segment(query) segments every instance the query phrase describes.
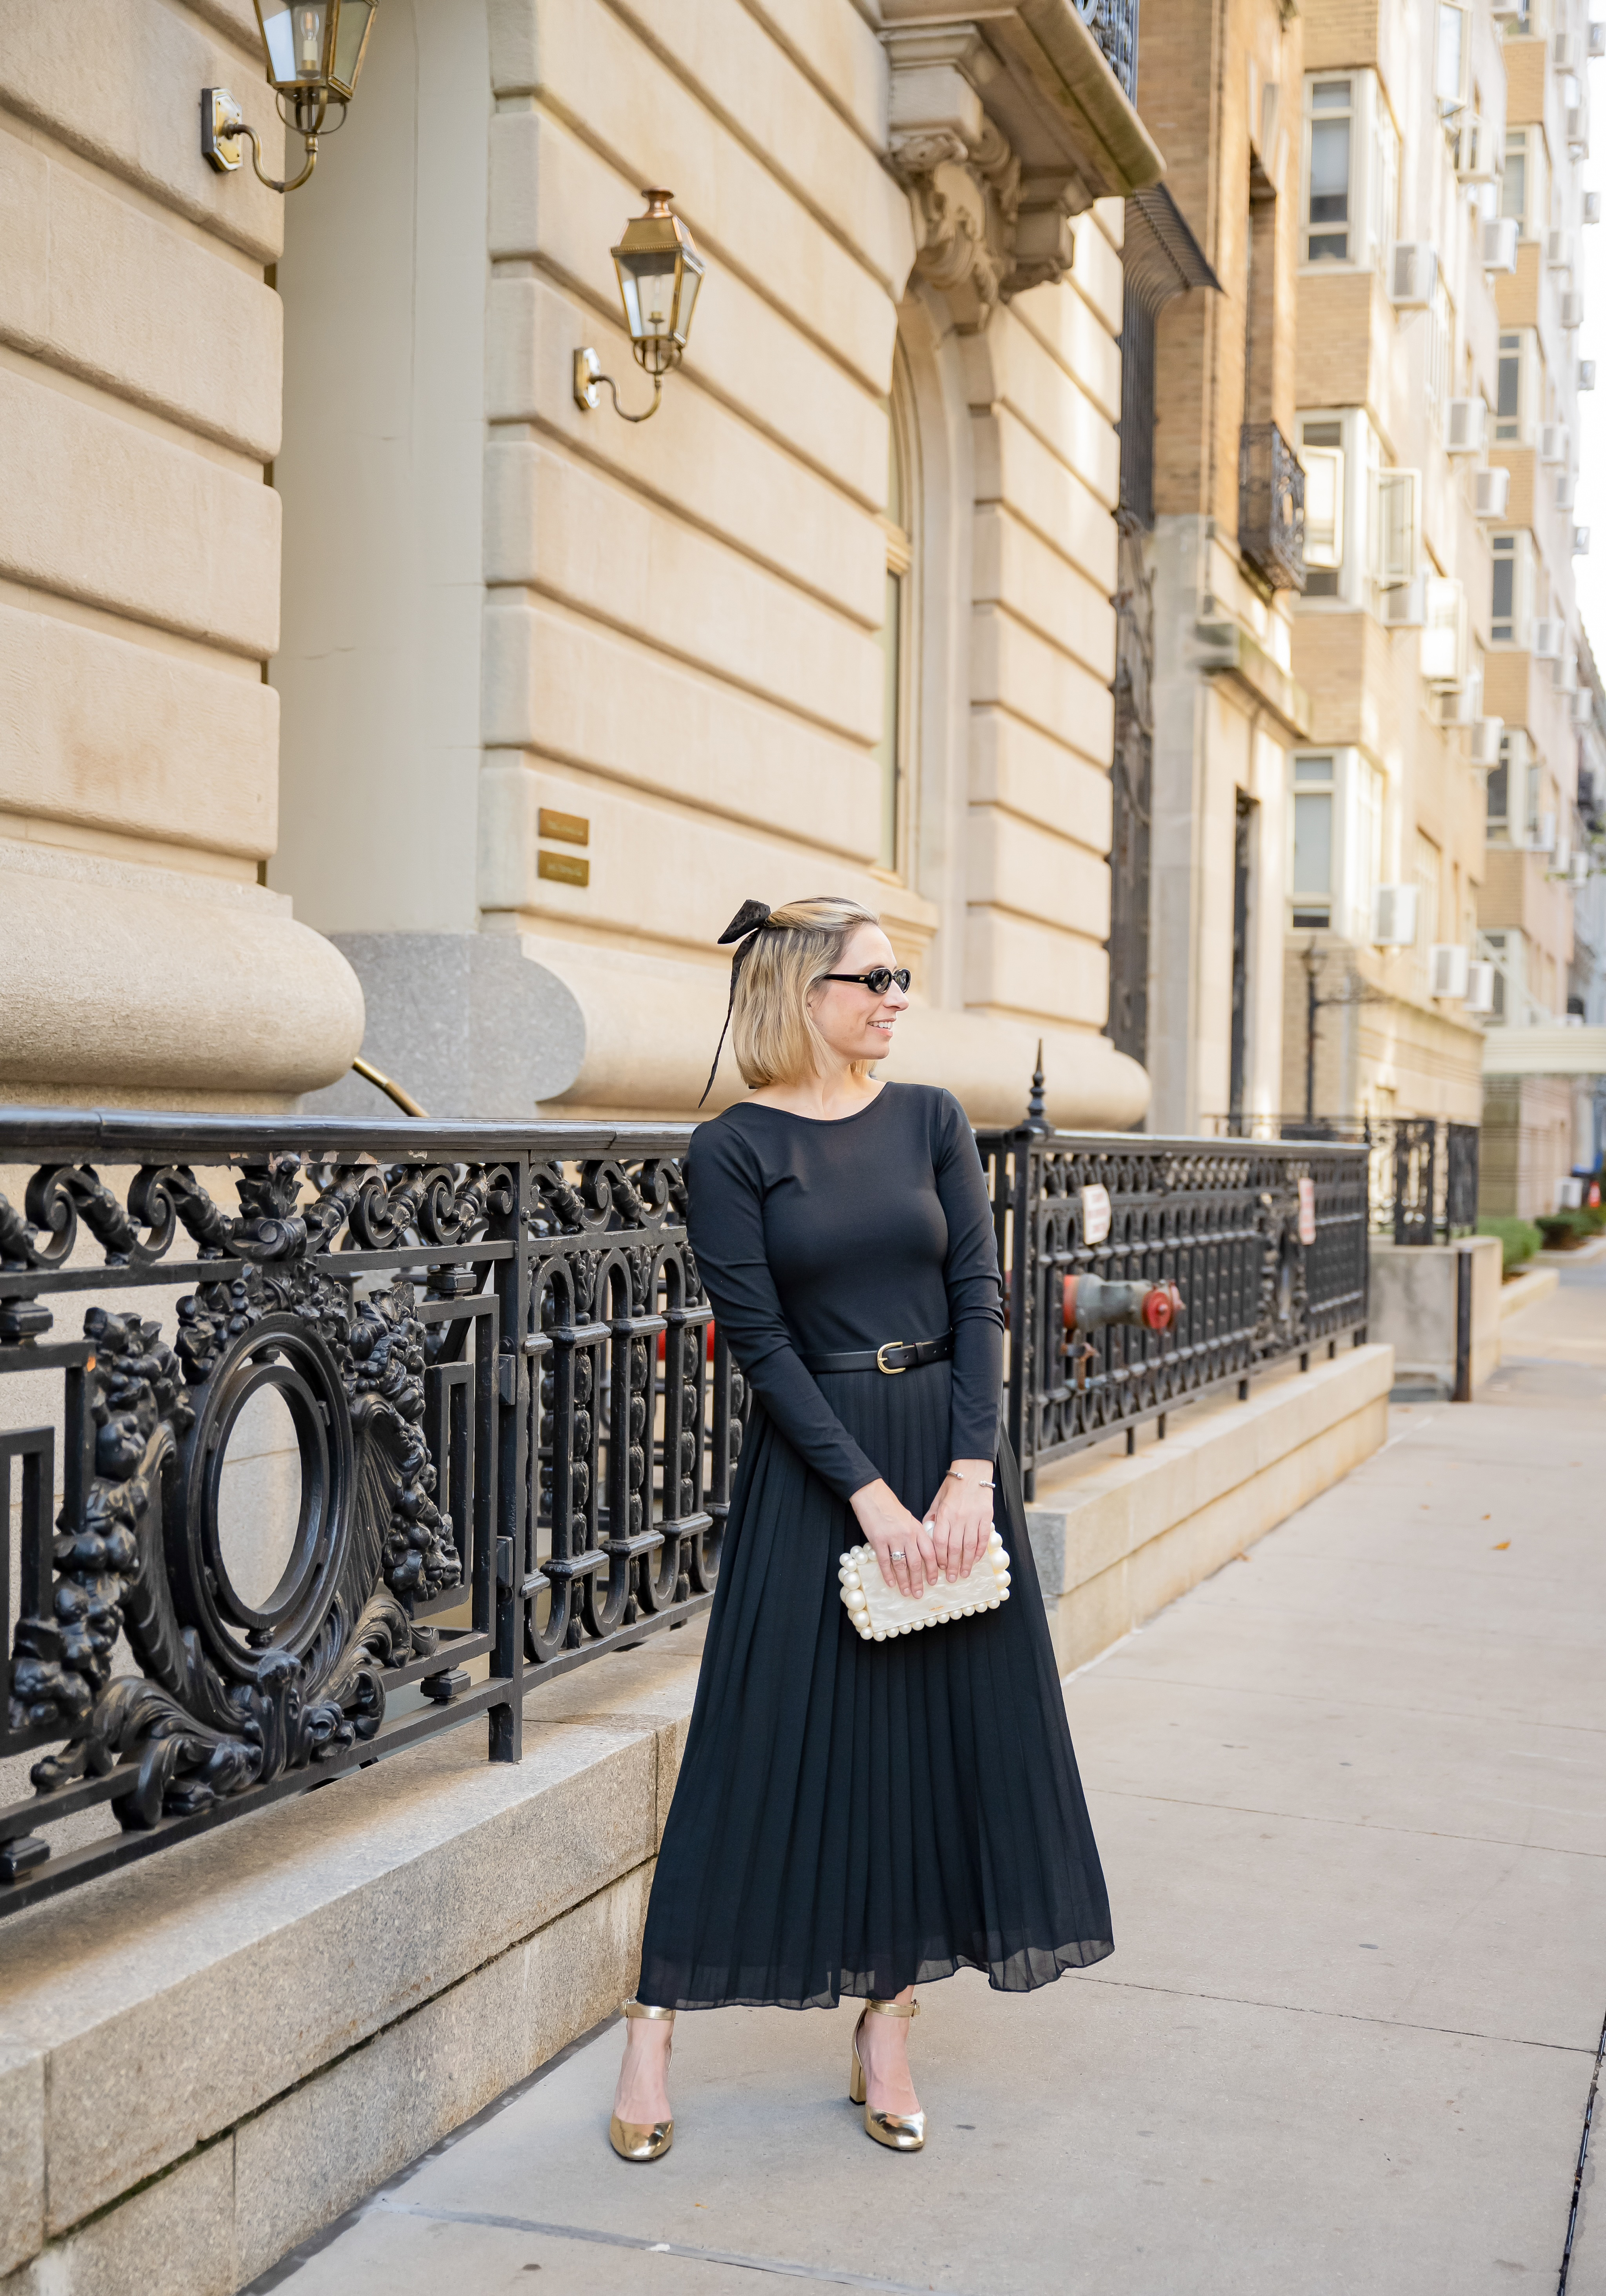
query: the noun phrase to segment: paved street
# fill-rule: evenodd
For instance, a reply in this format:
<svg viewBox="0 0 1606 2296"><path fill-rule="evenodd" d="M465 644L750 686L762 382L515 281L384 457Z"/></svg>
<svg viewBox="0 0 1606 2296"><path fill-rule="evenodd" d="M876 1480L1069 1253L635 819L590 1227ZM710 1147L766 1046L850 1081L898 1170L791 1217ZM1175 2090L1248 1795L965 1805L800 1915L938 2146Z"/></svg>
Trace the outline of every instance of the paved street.
<svg viewBox="0 0 1606 2296"><path fill-rule="evenodd" d="M1110 1962L1029 1998L993 1997L978 1977L929 1988L914 2048L930 2141L918 2158L894 2158L867 2142L842 2091L852 2015L734 2011L681 2018L676 2038L675 2151L650 2169L616 2162L604 2136L619 2036L610 2029L577 2046L262 2282L301 2296L492 2296L514 2290L691 2296L755 2286L735 2267L795 2285L1088 2296L1453 2296L1557 2288L1580 2131L1606 2001L1606 1260L1563 1267L1561 1291L1506 1325L1506 1363L1475 1406L1399 1408L1380 1456L1069 1685L1069 1710L1110 1876L1118 1944ZM1568 2296L1606 2296L1606 2180L1586 2189Z"/></svg>

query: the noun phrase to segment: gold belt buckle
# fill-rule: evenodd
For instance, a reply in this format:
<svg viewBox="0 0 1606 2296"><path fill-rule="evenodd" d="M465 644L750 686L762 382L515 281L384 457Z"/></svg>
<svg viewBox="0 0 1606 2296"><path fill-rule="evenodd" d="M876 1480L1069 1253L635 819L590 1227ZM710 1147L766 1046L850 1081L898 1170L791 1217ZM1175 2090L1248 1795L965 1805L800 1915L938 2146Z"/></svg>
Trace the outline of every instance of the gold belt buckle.
<svg viewBox="0 0 1606 2296"><path fill-rule="evenodd" d="M909 1368L907 1365L894 1366L888 1365L882 1359L888 1349L911 1346L915 1343L898 1341L881 1343L876 1352L876 1365L879 1371L889 1376L900 1375Z"/></svg>

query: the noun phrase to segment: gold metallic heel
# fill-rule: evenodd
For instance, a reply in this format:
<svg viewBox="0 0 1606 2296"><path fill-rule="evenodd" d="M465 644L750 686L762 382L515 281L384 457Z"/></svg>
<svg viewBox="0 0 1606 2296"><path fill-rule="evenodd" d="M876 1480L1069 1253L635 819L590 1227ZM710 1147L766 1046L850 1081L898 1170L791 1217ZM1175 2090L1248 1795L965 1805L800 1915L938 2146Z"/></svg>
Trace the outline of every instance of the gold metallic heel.
<svg viewBox="0 0 1606 2296"><path fill-rule="evenodd" d="M621 2159L631 2161L651 2161L663 2156L671 2148L674 2127L673 2117L652 2124L635 2124L622 2121L616 2113L610 2117L610 2138L613 2150ZM631 2000L623 2005L627 2020L647 2019L674 2021L676 2012Z"/></svg>
<svg viewBox="0 0 1606 2296"><path fill-rule="evenodd" d="M851 2046L848 2095L851 2103L864 2107L864 2130L877 2144L903 2152L922 2150L925 2141L925 2112L906 2115L875 2110L868 2105L866 2077L857 2042L866 2017L872 2013L908 2020L918 2014L918 2003L885 2002L868 1998L855 2028Z"/></svg>

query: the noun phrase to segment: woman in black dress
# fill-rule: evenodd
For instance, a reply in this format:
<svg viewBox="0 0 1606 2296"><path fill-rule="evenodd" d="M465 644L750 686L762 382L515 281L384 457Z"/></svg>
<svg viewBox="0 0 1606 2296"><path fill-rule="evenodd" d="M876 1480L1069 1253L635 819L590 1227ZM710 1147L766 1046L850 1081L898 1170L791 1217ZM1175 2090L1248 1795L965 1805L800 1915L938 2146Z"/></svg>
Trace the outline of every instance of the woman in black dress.
<svg viewBox="0 0 1606 2296"><path fill-rule="evenodd" d="M623 2158L659 2158L673 2135L666 2081L674 2011L732 2004L833 2006L843 1993L863 1997L848 2089L878 2143L914 2151L925 2132L906 2058L914 1986L973 1966L997 1989L1027 1991L1112 1951L1109 1905L1072 1750L1010 1446L998 1431L1004 1324L993 1218L972 1132L953 1095L936 1087L876 1081L908 984L876 919L854 901L816 898L771 913L750 902L722 939L735 939L731 1020L738 1062L753 1095L697 1129L689 1157L690 1237L709 1300L753 1394L689 1735L657 1866L610 2136ZM888 1582L904 1592L967 1575L996 1524L1012 1558L1012 1596L1000 1607L881 1643L860 1638L839 1597L843 1550L867 1540ZM909 1369L875 1368L874 1350L904 1341L935 1341Z"/></svg>

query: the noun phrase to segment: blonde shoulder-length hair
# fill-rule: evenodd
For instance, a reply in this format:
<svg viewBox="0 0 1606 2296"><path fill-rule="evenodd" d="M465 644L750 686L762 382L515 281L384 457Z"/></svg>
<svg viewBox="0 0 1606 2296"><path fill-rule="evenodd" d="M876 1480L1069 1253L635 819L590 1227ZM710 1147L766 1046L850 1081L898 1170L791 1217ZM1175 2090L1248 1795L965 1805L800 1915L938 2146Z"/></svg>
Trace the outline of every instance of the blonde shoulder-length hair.
<svg viewBox="0 0 1606 2296"><path fill-rule="evenodd" d="M809 1009L809 992L821 977L837 969L847 942L861 925L880 923L877 914L845 897L819 897L793 902L774 911L743 957L735 985L732 1015L733 1044L739 1069L750 1090L774 1084L791 1084L828 1070L829 1054ZM871 1061L852 1062L855 1075L869 1074Z"/></svg>

